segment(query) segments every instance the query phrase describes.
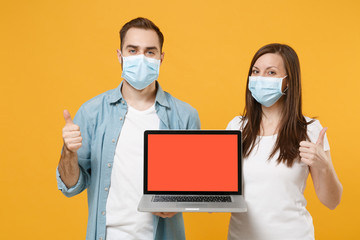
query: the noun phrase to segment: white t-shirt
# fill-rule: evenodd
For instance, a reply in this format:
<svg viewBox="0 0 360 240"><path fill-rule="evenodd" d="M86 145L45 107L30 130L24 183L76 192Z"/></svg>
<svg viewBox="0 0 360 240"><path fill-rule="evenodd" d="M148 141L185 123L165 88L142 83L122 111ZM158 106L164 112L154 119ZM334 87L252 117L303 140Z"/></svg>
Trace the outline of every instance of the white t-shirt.
<svg viewBox="0 0 360 240"><path fill-rule="evenodd" d="M106 207L107 216L106 221L106 240L147 239L153 239L153 217L151 213L138 212L137 207L143 192L143 134L145 130L154 130L159 129L160 120L156 113L155 104L152 107L144 111L139 111L129 106L116 148L111 178L111 185L107 202Z"/></svg>
<svg viewBox="0 0 360 240"><path fill-rule="evenodd" d="M228 236L228 240L238 239L245 240L307 240L314 239L314 229L311 215L306 208L306 201L303 195L309 173L309 168L306 164L296 161L291 168L282 163L277 164L278 152L268 162L268 158L272 151L276 141L277 135L271 136L259 136L260 140L251 153L243 162L244 188L244 197L248 206L248 211L245 213L232 213L230 221ZM320 132L322 128L318 120L307 126L307 132L311 142L316 143ZM241 117L236 117L228 124L227 129L240 129ZM329 143L325 135L324 146L324 151L329 150ZM312 120L306 117L307 121Z"/></svg>

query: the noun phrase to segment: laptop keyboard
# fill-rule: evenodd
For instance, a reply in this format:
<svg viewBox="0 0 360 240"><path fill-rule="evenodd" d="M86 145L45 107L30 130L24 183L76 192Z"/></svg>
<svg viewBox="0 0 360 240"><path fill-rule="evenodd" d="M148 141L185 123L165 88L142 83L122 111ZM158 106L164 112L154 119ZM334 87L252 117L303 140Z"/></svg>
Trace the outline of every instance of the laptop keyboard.
<svg viewBox="0 0 360 240"><path fill-rule="evenodd" d="M231 197L229 196L163 196L159 195L154 197L153 202L231 202Z"/></svg>

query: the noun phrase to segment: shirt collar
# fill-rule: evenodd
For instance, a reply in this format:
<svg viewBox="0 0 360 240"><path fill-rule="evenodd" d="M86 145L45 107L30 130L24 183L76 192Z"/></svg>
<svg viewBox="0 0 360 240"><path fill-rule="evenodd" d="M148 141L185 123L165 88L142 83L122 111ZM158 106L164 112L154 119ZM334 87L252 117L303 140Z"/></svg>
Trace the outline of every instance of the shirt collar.
<svg viewBox="0 0 360 240"><path fill-rule="evenodd" d="M111 92L108 99L109 103L115 103L121 101L123 98L121 91L121 89L123 82L121 82L118 87Z"/></svg>
<svg viewBox="0 0 360 240"><path fill-rule="evenodd" d="M156 83L157 89L155 102L157 102L161 105L165 107L170 108L170 106L167 100L165 93L162 89L157 80ZM123 80L119 85L109 96L109 103L115 103L121 101L123 98L121 91L121 88L123 84Z"/></svg>
<svg viewBox="0 0 360 240"><path fill-rule="evenodd" d="M165 107L170 108L170 106L167 100L165 93L162 89L159 83L158 82L157 80L156 82L157 90L155 102L157 102L161 105Z"/></svg>

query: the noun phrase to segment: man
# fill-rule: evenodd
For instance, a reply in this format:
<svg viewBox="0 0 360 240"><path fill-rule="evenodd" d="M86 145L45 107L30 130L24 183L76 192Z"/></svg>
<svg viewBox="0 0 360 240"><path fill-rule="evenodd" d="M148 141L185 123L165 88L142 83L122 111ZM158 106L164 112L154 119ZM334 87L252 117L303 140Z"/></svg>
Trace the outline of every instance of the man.
<svg viewBox="0 0 360 240"><path fill-rule="evenodd" d="M64 117L66 122L63 132L64 145L57 171L58 188L68 197L75 196L87 188L89 214L87 232L87 239L109 240L118 239L185 239L184 228L182 214L168 213L141 213L136 210L143 192L143 132L147 129L200 129L200 123L197 111L189 105L173 97L168 93L163 91L157 81L160 65L164 58L162 50L164 38L158 27L148 19L142 18L137 18L125 24L120 31L120 48L117 52L122 68L122 77L124 81L115 89L106 92L90 100L81 106L73 121L68 111L64 110Z"/></svg>

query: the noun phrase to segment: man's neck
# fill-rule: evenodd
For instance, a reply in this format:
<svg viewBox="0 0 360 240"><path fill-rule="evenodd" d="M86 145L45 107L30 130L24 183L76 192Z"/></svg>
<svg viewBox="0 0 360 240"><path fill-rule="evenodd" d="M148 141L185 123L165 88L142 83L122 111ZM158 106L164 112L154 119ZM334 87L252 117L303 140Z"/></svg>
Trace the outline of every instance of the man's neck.
<svg viewBox="0 0 360 240"><path fill-rule="evenodd" d="M157 88L156 87L156 81L155 81L149 85L149 86L142 90L138 90L133 87L125 80L124 79L123 84L121 90L122 95L125 100L126 100L127 104L136 109L142 111L140 110L145 110L149 108L153 105L155 101Z"/></svg>

